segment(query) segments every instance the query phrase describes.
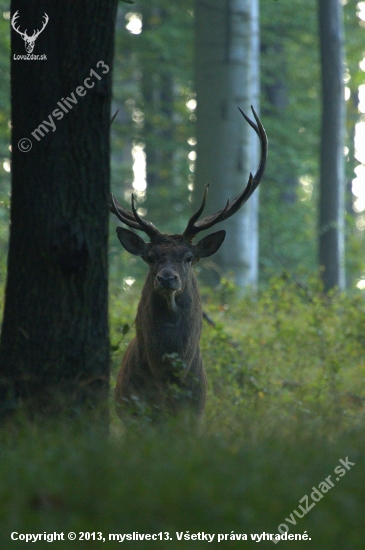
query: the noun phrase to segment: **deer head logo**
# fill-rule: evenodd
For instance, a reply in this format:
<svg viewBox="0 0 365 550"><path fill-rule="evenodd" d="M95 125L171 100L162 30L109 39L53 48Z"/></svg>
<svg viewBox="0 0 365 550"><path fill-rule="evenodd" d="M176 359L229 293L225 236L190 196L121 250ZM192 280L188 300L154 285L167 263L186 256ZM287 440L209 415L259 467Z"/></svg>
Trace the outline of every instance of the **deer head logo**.
<svg viewBox="0 0 365 550"><path fill-rule="evenodd" d="M32 53L35 45L35 41L46 26L49 20L48 16L45 12L44 17L42 28L39 30L34 30L33 34L30 36L27 35L27 29L22 33L16 25L19 14L19 9L13 16L11 21L11 25L16 32L20 34L25 43L25 49L28 54Z"/></svg>

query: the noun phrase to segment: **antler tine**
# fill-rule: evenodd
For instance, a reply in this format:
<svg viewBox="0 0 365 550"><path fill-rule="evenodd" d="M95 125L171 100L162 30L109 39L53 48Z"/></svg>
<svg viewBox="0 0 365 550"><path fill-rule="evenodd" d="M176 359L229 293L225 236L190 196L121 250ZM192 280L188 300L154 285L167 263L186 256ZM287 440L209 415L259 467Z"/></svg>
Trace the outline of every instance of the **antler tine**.
<svg viewBox="0 0 365 550"><path fill-rule="evenodd" d="M14 26L19 16L19 10L17 10L13 15L11 22ZM15 28L14 30L16 30Z"/></svg>
<svg viewBox="0 0 365 550"><path fill-rule="evenodd" d="M238 107L238 109L241 113L242 115L245 119L255 131L259 136L259 133L258 126L244 113L240 107ZM255 112L253 109L253 107L251 106L252 111L253 110L254 115L254 117L256 113Z"/></svg>
<svg viewBox="0 0 365 550"><path fill-rule="evenodd" d="M203 199L201 205L195 214L193 214L189 220L186 228L183 234L185 236L189 238L191 231L193 236L194 234L194 225L204 210L206 203L208 192L209 187L209 183L207 183L204 192Z"/></svg>
<svg viewBox="0 0 365 550"><path fill-rule="evenodd" d="M41 32L43 32L44 29L48 23L49 19L48 15L45 12L43 16L44 20L41 29L37 31L37 30L34 31L33 36L35 35L37 38Z"/></svg>
<svg viewBox="0 0 365 550"><path fill-rule="evenodd" d="M26 30L25 33L23 33L15 26L19 17L19 10L17 10L14 14L11 21L13 29L23 37L26 35Z"/></svg>
<svg viewBox="0 0 365 550"><path fill-rule="evenodd" d="M119 204L119 203L112 194L110 194L109 209L112 213L116 215L119 220L126 225L132 228L137 229L141 229L140 225L134 218L133 214Z"/></svg>
<svg viewBox="0 0 365 550"><path fill-rule="evenodd" d="M260 139L261 149L261 153L259 166L254 176L250 172L248 182L245 188L231 203L228 201L225 208L198 221L198 217L195 218L193 223L189 220L188 226L184 233L187 236L191 239L199 232L209 228L218 223L227 219L237 212L253 193L259 184L265 169L267 155L268 145L266 133L262 124L257 114L252 106L251 107L252 111L257 124L256 124L245 115L241 109L239 109L245 119L255 131Z"/></svg>
<svg viewBox="0 0 365 550"><path fill-rule="evenodd" d="M245 199L247 201L259 184L265 169L265 167L267 156L267 138L266 133L262 124L252 105L251 107L252 111L256 121L257 121L257 125L246 116L240 108L239 109L241 113L247 121L255 131L260 139L261 150L260 163L252 182L252 186L248 194Z"/></svg>
<svg viewBox="0 0 365 550"><path fill-rule="evenodd" d="M226 204L223 209L215 213L205 217L202 221L197 221L194 225L190 227L188 232L188 228L183 232L184 236L191 240L193 239L198 232L208 229L217 223L223 220L225 215L231 204L229 197ZM204 222L204 227L202 227L202 222Z"/></svg>
<svg viewBox="0 0 365 550"><path fill-rule="evenodd" d="M135 208L134 201L134 196L132 193L132 207L133 213L132 213L121 205L115 198L112 193L111 195L110 193L109 210L116 215L119 220L126 225L131 228L143 231L151 238L161 233L158 230L151 222L143 220L138 214Z"/></svg>
<svg viewBox="0 0 365 550"><path fill-rule="evenodd" d="M219 211L204 218L196 223L196 228L198 233L203 230L208 229L217 223L221 222L230 217L237 212L242 205L247 201L248 197L252 194L252 190L253 178L252 174L250 173L248 182L243 192L231 202L229 200L225 208Z"/></svg>
<svg viewBox="0 0 365 550"><path fill-rule="evenodd" d="M219 211L212 215L205 217L204 220L205 220L204 229L208 229L217 223L218 223L223 220L225 215L231 205L229 197L225 206L221 211ZM197 224L198 228L200 222L197 223Z"/></svg>
<svg viewBox="0 0 365 550"><path fill-rule="evenodd" d="M132 194L132 210L135 218L140 225L140 229L144 231L150 238L152 238L156 236L160 233L158 229L156 228L152 222L145 220L144 220L139 216L135 207L134 200L134 194Z"/></svg>
<svg viewBox="0 0 365 550"><path fill-rule="evenodd" d="M254 185L252 190L249 196L252 194L259 184L263 175L265 169L268 151L268 142L265 130L257 114L252 105L251 108L254 116L257 123L257 129L256 131L260 139L261 150L260 161L259 166L253 179L254 181Z"/></svg>

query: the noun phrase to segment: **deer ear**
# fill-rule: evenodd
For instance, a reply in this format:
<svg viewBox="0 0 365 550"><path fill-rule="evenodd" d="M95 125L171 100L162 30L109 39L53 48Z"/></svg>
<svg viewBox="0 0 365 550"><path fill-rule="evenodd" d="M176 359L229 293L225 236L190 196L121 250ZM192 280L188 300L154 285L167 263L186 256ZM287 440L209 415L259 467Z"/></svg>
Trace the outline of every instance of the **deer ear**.
<svg viewBox="0 0 365 550"><path fill-rule="evenodd" d="M199 259L208 257L212 255L219 249L225 238L226 234L226 230L221 230L205 237L199 241L195 247L195 253Z"/></svg>
<svg viewBox="0 0 365 550"><path fill-rule="evenodd" d="M137 256L142 256L146 255L147 247L147 243L143 239L133 232L121 227L116 228L117 235L123 247L130 253Z"/></svg>

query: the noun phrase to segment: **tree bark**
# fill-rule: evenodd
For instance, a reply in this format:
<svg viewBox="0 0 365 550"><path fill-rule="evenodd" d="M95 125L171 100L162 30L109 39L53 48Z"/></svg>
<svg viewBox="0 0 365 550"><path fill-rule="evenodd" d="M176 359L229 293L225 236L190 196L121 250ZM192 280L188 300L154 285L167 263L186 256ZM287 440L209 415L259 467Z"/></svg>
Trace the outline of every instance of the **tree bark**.
<svg viewBox="0 0 365 550"><path fill-rule="evenodd" d="M197 0L195 4L196 29L195 60L197 103L197 157L195 191L195 206L201 201L204 185L210 183L207 211L221 210L228 197L235 198L247 184L249 173L257 170L259 143L256 135L237 110L240 106L250 117L250 104L259 110L259 72L258 65L259 49L258 2L249 0L206 0L202 3ZM221 226L228 231L225 243L214 257L220 273L232 271L239 286L256 285L258 277L258 195L257 190L245 206Z"/></svg>
<svg viewBox="0 0 365 550"><path fill-rule="evenodd" d="M322 118L320 164L319 240L319 261L322 271L323 284L326 291L336 287L340 289L345 289L344 230L344 199L345 183L344 160L344 129L345 107L343 75L344 65L344 48L342 3L338 0L318 0L318 6L322 77Z"/></svg>
<svg viewBox="0 0 365 550"><path fill-rule="evenodd" d="M117 0L88 0L56 2L49 0L18 0L11 5L12 17L18 9L20 30L40 29L45 12L49 17L49 22L34 44L34 54L46 54L47 60L27 61L15 60L13 55L25 54L24 42L19 34L11 30L12 158L12 180L11 225L5 305L0 346L0 402L3 413L17 407L21 402L29 414L57 414L63 411L74 414L87 410L97 411L105 419L109 380L109 352L107 302L107 257L109 170L109 131L114 30ZM53 121L55 129L41 121ZM23 153L20 148L28 148L31 141L32 149ZM55 108L64 116L57 119ZM84 89L81 95L77 91L81 85Z"/></svg>

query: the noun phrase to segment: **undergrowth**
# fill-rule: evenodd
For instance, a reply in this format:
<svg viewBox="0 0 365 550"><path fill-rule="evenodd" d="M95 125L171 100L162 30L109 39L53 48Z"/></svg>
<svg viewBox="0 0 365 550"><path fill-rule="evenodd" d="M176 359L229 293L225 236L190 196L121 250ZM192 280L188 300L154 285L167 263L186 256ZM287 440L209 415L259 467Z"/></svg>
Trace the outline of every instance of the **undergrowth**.
<svg viewBox="0 0 365 550"><path fill-rule="evenodd" d="M229 279L223 279L219 287L213 291L206 289L202 290L203 308L210 321L204 324L201 345L209 386L205 424L227 434L241 431L244 418L262 418L265 424L288 418L294 422L303 422L311 426L322 422L331 423L335 432L363 425L365 404L365 299L362 292L323 294L319 282L315 279L309 281L308 286L299 285L285 274L270 281L270 286L264 290L239 297L237 290ZM133 323L140 292L138 288L112 297L113 309L112 325L113 375L117 373L125 350L134 333Z"/></svg>
<svg viewBox="0 0 365 550"><path fill-rule="evenodd" d="M110 435L102 435L90 427L63 422L45 427L21 420L4 425L0 433L0 521L0 549L27 548L31 545L10 540L10 532L37 533L102 532L106 542L95 540L53 542L61 548L115 548L122 543L108 540L108 534L153 533L168 532L170 540L122 542L133 548L201 548L204 543L198 540L178 540L177 534L215 533L212 545L231 548L255 547L250 534L275 533L289 529L288 533L307 533L311 540L279 542L291 548L310 547L319 550L356 550L362 548L365 534L363 511L365 499L364 381L365 373L365 303L362 293L323 295L316 280L301 286L284 275L273 280L265 290L240 297L228 278L214 291L203 290L203 308L211 324L204 323L201 346L209 383L207 406L203 421L197 425L182 417L158 427L125 427L115 414L112 394ZM111 294L112 387L127 344L134 335L133 325L140 289L131 284L128 291L113 286ZM318 497L318 490L329 475L333 484ZM341 476L334 473L341 460L350 465ZM305 495L313 505L305 515L299 505L305 506ZM248 541L230 540L237 534L247 534ZM274 548L273 542L260 542L262 548ZM49 542L36 542L34 548L48 547ZM218 534L227 535L226 541L218 542Z"/></svg>

